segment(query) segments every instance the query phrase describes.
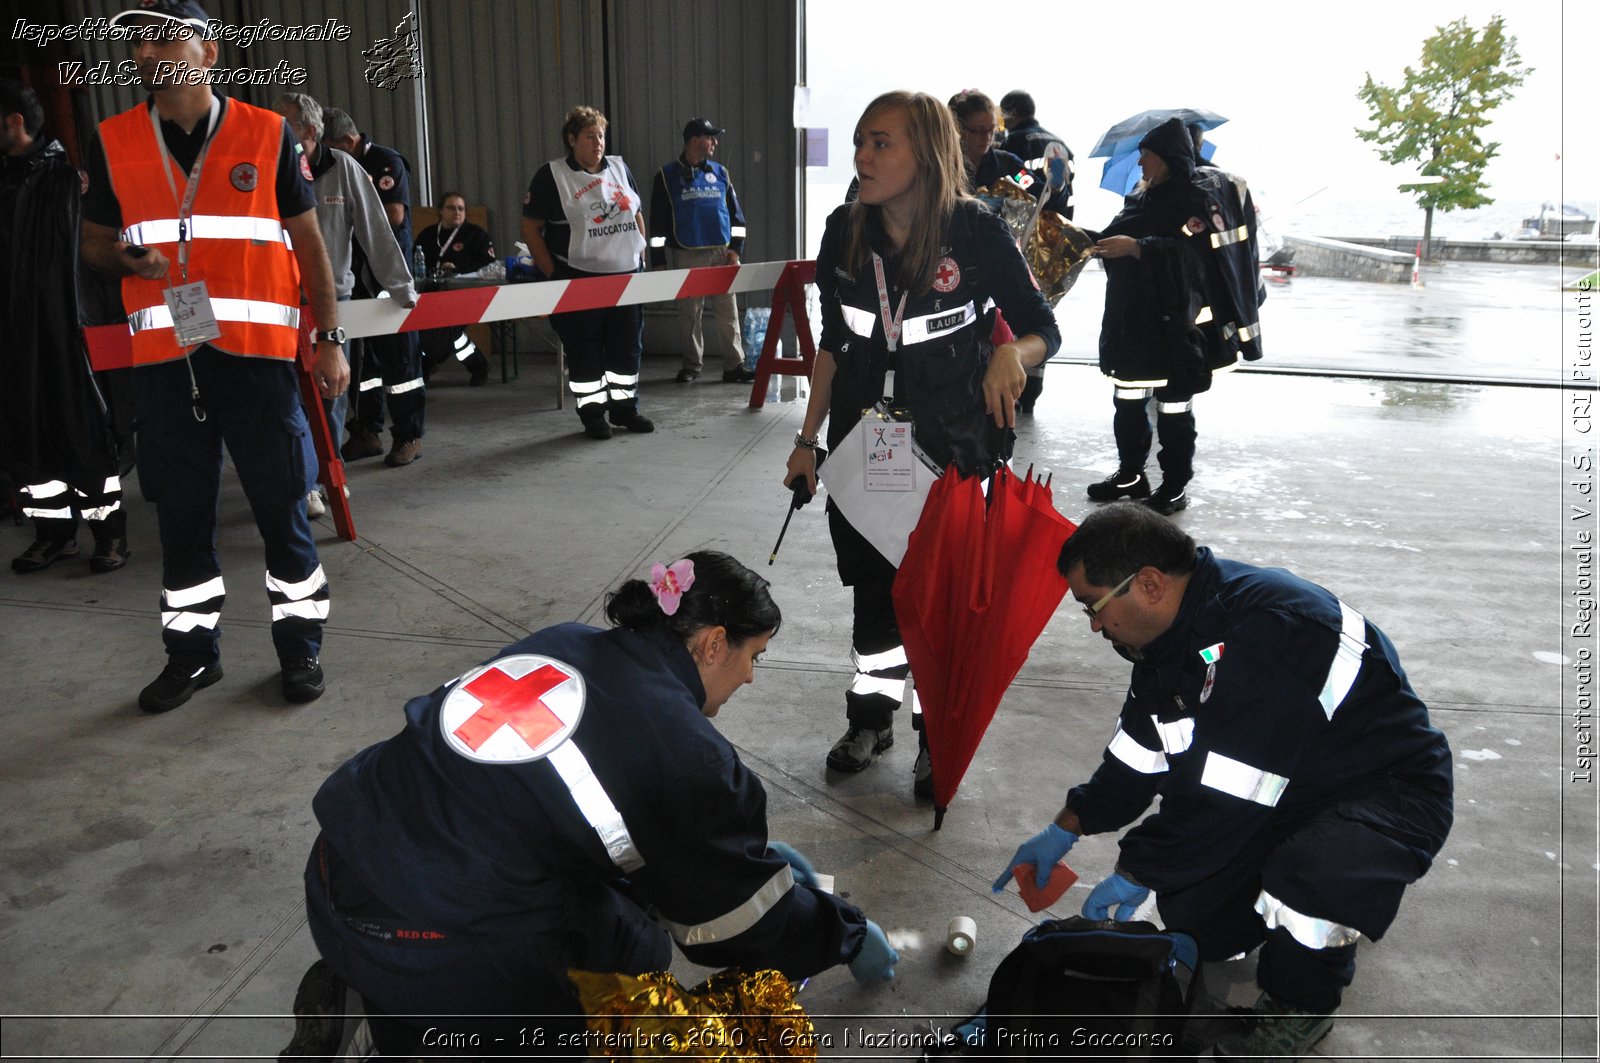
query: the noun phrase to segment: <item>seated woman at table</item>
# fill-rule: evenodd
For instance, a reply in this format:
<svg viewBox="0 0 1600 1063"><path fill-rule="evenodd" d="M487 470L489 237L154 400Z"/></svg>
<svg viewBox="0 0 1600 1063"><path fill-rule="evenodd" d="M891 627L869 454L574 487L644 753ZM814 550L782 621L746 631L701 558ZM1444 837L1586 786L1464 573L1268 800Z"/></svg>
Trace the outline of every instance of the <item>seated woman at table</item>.
<svg viewBox="0 0 1600 1063"><path fill-rule="evenodd" d="M497 258L490 234L486 230L466 220L467 206L464 196L458 192L446 192L438 203L439 223L417 233L417 245L423 250L429 275L448 277L475 273ZM436 369L450 361L460 362L469 372L471 386L480 386L488 382L489 362L460 326L422 331L421 337L425 378L429 379Z"/></svg>

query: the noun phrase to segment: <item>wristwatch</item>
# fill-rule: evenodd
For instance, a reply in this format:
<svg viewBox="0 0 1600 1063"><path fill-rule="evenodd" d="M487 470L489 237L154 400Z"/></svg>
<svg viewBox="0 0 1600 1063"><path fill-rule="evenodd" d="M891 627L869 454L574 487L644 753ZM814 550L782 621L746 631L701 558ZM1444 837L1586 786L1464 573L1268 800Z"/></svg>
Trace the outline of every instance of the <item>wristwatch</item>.
<svg viewBox="0 0 1600 1063"><path fill-rule="evenodd" d="M331 330L318 330L315 334L317 340L336 343L341 345L346 341L347 335L344 327L337 327Z"/></svg>

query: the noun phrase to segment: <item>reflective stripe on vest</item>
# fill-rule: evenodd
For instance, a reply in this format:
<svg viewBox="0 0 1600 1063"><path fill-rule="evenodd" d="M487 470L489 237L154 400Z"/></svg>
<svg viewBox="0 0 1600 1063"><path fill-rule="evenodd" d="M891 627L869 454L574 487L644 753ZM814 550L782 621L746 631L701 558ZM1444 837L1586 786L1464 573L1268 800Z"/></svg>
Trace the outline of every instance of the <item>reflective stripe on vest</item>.
<svg viewBox="0 0 1600 1063"><path fill-rule="evenodd" d="M1165 755L1160 751L1148 749L1125 732L1119 725L1107 749L1115 758L1134 770L1144 774L1154 774L1169 770Z"/></svg>
<svg viewBox="0 0 1600 1063"><path fill-rule="evenodd" d="M840 308L846 325L853 334L871 339L876 316L869 311L846 305L841 304Z"/></svg>
<svg viewBox="0 0 1600 1063"><path fill-rule="evenodd" d="M229 99L208 145L191 209L187 278L174 266L170 279L150 280L134 275L123 278L122 295L133 335L133 365L140 366L174 360L185 355L174 336L162 292L170 284L205 282L221 335L209 345L228 353L290 360L296 357L300 298L299 270L278 214L276 187L284 120L274 112ZM125 235L160 250L171 262L178 263L178 224L172 179L181 194L188 175L167 169L147 105L139 105L99 123L112 188L121 212Z"/></svg>
<svg viewBox="0 0 1600 1063"><path fill-rule="evenodd" d="M1319 696L1319 701L1326 716L1330 720L1357 680L1367 645L1365 641L1365 619L1361 615L1340 600L1342 628L1339 637L1339 645L1330 664L1328 673Z"/></svg>
<svg viewBox="0 0 1600 1063"><path fill-rule="evenodd" d="M245 240L261 243L279 241L292 248L288 233L276 219L242 216L195 215L189 219L189 232L192 239ZM160 218L147 220L127 227L121 233L122 239L129 243L146 245L178 242L180 220L176 218Z"/></svg>
<svg viewBox="0 0 1600 1063"><path fill-rule="evenodd" d="M965 306L918 317L905 319L902 325L901 344L908 345L926 342L954 334L977 321L977 309L970 300Z"/></svg>
<svg viewBox="0 0 1600 1063"><path fill-rule="evenodd" d="M1202 785L1268 807L1275 807L1289 783L1288 778L1270 773L1212 751L1208 752L1201 780Z"/></svg>
<svg viewBox="0 0 1600 1063"><path fill-rule="evenodd" d="M299 329L300 308L257 300L214 298L210 300L213 313L218 322L242 322ZM132 312L128 316L130 331L135 335L150 329L169 329L173 327L170 309L164 302Z"/></svg>
<svg viewBox="0 0 1600 1063"><path fill-rule="evenodd" d="M1262 916L1268 930L1280 927L1288 931L1298 943L1312 949L1335 948L1355 943L1361 936L1359 930L1328 920L1310 916L1290 908L1263 889L1255 904L1255 910Z"/></svg>
<svg viewBox="0 0 1600 1063"><path fill-rule="evenodd" d="M704 944L731 939L751 928L793 888L792 870L786 863L747 900L728 912L702 923L691 925L662 920L672 936L681 946Z"/></svg>
<svg viewBox="0 0 1600 1063"><path fill-rule="evenodd" d="M612 862L624 872L633 872L645 864L622 817L575 742L569 738L550 753L545 759L556 771L584 817L597 834Z"/></svg>

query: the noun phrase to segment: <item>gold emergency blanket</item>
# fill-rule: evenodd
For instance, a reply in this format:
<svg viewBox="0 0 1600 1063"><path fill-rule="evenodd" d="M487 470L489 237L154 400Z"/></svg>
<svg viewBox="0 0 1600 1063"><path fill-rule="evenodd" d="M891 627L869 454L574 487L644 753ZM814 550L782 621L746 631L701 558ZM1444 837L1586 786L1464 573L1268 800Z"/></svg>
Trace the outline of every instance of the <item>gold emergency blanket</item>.
<svg viewBox="0 0 1600 1063"><path fill-rule="evenodd" d="M1055 212L1047 210L1036 211L1035 201L1030 194L1008 178L1002 178L993 185L978 189L975 195L997 210L1017 241L1022 239L1029 223L1037 212L1037 220L1023 250L1024 257L1041 291L1053 307L1071 289L1091 255L1095 243L1085 231Z"/></svg>
<svg viewBox="0 0 1600 1063"><path fill-rule="evenodd" d="M692 989L686 989L668 972L654 972L638 976L569 970L588 1018L587 1049L591 1057L616 1059L674 1057L710 1060L817 1059L817 1035L785 976L774 970L748 972L732 968L718 973Z"/></svg>

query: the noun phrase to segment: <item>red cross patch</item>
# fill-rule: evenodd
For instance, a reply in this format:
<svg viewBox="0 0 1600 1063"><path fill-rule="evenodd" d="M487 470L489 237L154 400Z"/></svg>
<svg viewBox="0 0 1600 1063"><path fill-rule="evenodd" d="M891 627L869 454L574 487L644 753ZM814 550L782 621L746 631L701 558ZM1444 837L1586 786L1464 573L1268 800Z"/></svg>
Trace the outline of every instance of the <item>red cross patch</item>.
<svg viewBox="0 0 1600 1063"><path fill-rule="evenodd" d="M440 730L447 743L460 755L479 762L510 764L539 760L567 740L581 719L586 697L583 677L568 664L540 655L523 654L502 658L468 672L446 695L440 710Z"/></svg>
<svg viewBox="0 0 1600 1063"><path fill-rule="evenodd" d="M247 192L254 190L258 181L258 169L251 163L240 163L234 167L230 173L230 182L238 191ZM300 156L303 164L304 157Z"/></svg>
<svg viewBox="0 0 1600 1063"><path fill-rule="evenodd" d="M951 257L946 256L941 258L937 265L932 283L933 288L942 293L948 293L954 291L960 284L961 276L959 267Z"/></svg>

